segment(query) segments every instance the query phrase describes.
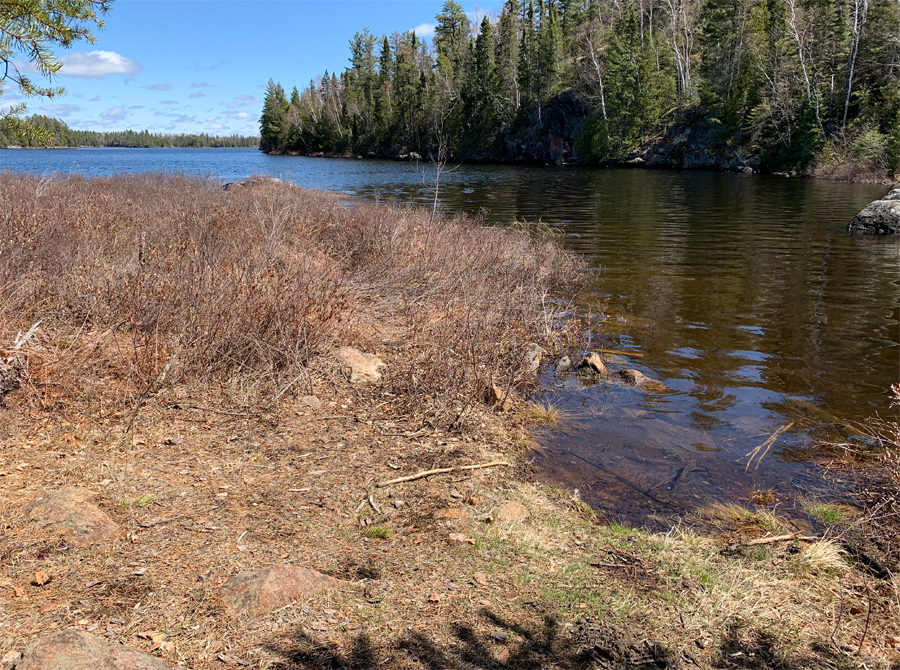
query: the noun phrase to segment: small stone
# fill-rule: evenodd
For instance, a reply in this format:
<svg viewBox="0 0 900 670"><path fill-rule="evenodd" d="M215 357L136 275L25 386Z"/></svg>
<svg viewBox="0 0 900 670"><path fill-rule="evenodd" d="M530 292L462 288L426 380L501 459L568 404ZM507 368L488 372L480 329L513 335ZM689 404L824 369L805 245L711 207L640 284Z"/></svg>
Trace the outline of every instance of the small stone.
<svg viewBox="0 0 900 670"><path fill-rule="evenodd" d="M521 503L517 501L509 500L500 504L495 515L495 520L502 522L509 522L527 520L531 515L528 509Z"/></svg>
<svg viewBox="0 0 900 670"><path fill-rule="evenodd" d="M571 366L571 359L567 356L563 356L557 361L556 368L556 373L561 373L567 371Z"/></svg>
<svg viewBox="0 0 900 670"><path fill-rule="evenodd" d="M5 670L168 670L169 666L161 660L138 650L125 646L108 642L81 630L72 628L41 636L12 660Z"/></svg>
<svg viewBox="0 0 900 670"><path fill-rule="evenodd" d="M513 404L507 393L502 390L498 385L491 385L485 390L484 397L485 401L488 405L497 409L502 412L507 412L512 409Z"/></svg>
<svg viewBox="0 0 900 670"><path fill-rule="evenodd" d="M442 509L435 512L435 517L445 519L464 519L468 517L465 509L458 507L447 507L449 508Z"/></svg>
<svg viewBox="0 0 900 670"><path fill-rule="evenodd" d="M303 407L309 407L307 408L317 409L321 408L323 404L321 400L316 396L311 395L309 396L303 396L298 399L297 404Z"/></svg>
<svg viewBox="0 0 900 670"><path fill-rule="evenodd" d="M524 362L529 372L536 373L540 368L541 357L544 353L543 348L534 343L528 343L524 349Z"/></svg>
<svg viewBox="0 0 900 670"><path fill-rule="evenodd" d="M632 369L627 369L619 372L619 376L627 383L634 386L638 386L644 382L646 378L640 371Z"/></svg>
<svg viewBox="0 0 900 670"><path fill-rule="evenodd" d="M56 526L75 541L87 544L100 541L116 531L117 526L108 515L90 502L90 494L77 489L62 489L44 495L34 500L27 509L28 518L38 527Z"/></svg>
<svg viewBox="0 0 900 670"><path fill-rule="evenodd" d="M310 569L290 565L278 564L269 567L236 575L223 586L222 598L226 611L233 616L244 615L255 616L264 615L298 600L304 600L323 590L341 585L342 581Z"/></svg>
<svg viewBox="0 0 900 670"><path fill-rule="evenodd" d="M379 369L386 364L375 355L362 352L352 347L344 347L336 351L335 356L341 365L343 371L349 375L351 383L372 383L377 382L382 378Z"/></svg>
<svg viewBox="0 0 900 670"><path fill-rule="evenodd" d="M508 634L504 631L492 631L490 635L492 638L500 642L504 642L508 638Z"/></svg>
<svg viewBox="0 0 900 670"><path fill-rule="evenodd" d="M600 355L595 352L591 352L582 359L578 366L579 370L592 374L603 375L606 373L606 367Z"/></svg>

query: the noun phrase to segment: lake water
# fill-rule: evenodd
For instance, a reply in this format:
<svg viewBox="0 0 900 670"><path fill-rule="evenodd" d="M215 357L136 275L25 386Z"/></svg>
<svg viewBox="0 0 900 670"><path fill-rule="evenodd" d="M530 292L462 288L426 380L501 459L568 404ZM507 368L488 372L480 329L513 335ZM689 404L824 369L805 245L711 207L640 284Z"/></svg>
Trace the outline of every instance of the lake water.
<svg viewBox="0 0 900 670"><path fill-rule="evenodd" d="M594 385L545 369L547 389L541 398L564 411L559 427L538 432L542 450L533 459L543 480L580 490L583 499L625 520L650 524L713 500L748 501L770 488L785 507L825 490L815 465L832 455L814 446L834 428L879 413L888 416L887 390L900 376L900 239L849 237L844 226L866 203L883 195L887 187L708 172L517 166L460 166L441 175L439 197L449 210L487 213L489 222L538 221L560 228L569 247L585 256L591 268L588 289L576 299L579 313L593 315L598 330L593 346L621 352L610 368L635 368L661 384L649 391L607 381ZM181 171L231 181L255 174L270 174L305 187L327 189L365 197L427 204L433 200L433 168L396 162L268 156L251 149L86 149L82 150L0 150L0 169L106 175L124 171ZM766 447L767 438L787 424L793 424Z"/></svg>

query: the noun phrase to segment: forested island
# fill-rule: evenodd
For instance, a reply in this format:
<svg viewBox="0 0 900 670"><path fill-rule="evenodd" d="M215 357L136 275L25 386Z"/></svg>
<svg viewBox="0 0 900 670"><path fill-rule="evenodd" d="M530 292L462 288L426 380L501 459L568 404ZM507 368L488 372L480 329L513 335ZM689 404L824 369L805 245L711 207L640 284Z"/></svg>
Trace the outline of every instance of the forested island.
<svg viewBox="0 0 900 670"><path fill-rule="evenodd" d="M882 178L900 171L900 4L887 0L507 0L497 21L486 16L476 28L455 0L448 0L437 17L434 39L426 42L413 32L397 32L379 38L366 30L350 39L350 64L341 74L326 72L301 90L295 87L288 96L281 85L270 80L260 121L261 151L278 153L448 158L466 160L600 163L625 162L650 165L739 169L800 169L831 177Z"/></svg>
<svg viewBox="0 0 900 670"><path fill-rule="evenodd" d="M221 137L207 134L161 134L151 133L147 130L99 131L74 130L58 119L41 115L33 115L28 120L31 127L49 132L52 136L51 142L47 142L30 134L18 132L16 123L0 123L0 148L20 147L35 148L49 147L70 148L82 147L173 148L254 148L259 145L259 137L234 135Z"/></svg>

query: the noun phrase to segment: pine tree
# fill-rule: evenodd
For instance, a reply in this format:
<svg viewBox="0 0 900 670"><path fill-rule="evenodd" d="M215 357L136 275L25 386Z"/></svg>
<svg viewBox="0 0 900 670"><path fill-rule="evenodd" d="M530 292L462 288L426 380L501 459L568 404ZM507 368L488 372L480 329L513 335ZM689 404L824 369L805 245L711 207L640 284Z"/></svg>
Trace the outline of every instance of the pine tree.
<svg viewBox="0 0 900 670"><path fill-rule="evenodd" d="M497 68L498 101L502 109L502 120L507 123L516 117L520 104L519 73L519 45L521 24L519 0L507 0L505 4L501 15L499 29L499 39L496 58Z"/></svg>

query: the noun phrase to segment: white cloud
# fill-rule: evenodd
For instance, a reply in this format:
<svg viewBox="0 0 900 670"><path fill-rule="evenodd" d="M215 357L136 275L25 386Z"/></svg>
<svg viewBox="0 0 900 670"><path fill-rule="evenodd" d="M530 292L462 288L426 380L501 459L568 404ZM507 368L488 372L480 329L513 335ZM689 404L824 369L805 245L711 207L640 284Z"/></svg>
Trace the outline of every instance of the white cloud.
<svg viewBox="0 0 900 670"><path fill-rule="evenodd" d="M211 87L211 84L210 84L206 82L194 82L189 85L193 88L198 88Z"/></svg>
<svg viewBox="0 0 900 670"><path fill-rule="evenodd" d="M160 104L167 105L177 105L179 101L171 100L164 100L160 102Z"/></svg>
<svg viewBox="0 0 900 670"><path fill-rule="evenodd" d="M242 111L238 112L234 111L225 112L226 118L237 120L245 120L251 118L252 115L250 113Z"/></svg>
<svg viewBox="0 0 900 670"><path fill-rule="evenodd" d="M96 102L101 100L101 96L97 95L94 96L94 97L89 100L89 102Z"/></svg>
<svg viewBox="0 0 900 670"><path fill-rule="evenodd" d="M237 96L231 101L224 103L225 108L234 109L246 106L257 104L261 102L261 100L253 96L244 94Z"/></svg>
<svg viewBox="0 0 900 670"><path fill-rule="evenodd" d="M40 110L54 114L57 116L63 117L70 116L76 112L80 111L80 107L76 105L64 104L43 104Z"/></svg>
<svg viewBox="0 0 900 670"><path fill-rule="evenodd" d="M221 120L221 118L217 116L210 116L206 117L206 122L211 123L217 122Z"/></svg>
<svg viewBox="0 0 900 670"><path fill-rule="evenodd" d="M163 83L159 84L149 85L141 87L152 90L164 91L168 91L173 89L172 83Z"/></svg>
<svg viewBox="0 0 900 670"><path fill-rule="evenodd" d="M415 32L416 36L420 38L432 36L435 34L436 25L432 23L423 23L413 28L413 32Z"/></svg>
<svg viewBox="0 0 900 670"><path fill-rule="evenodd" d="M203 93L199 91L189 94L189 99L195 99L199 98L204 97L204 93Z"/></svg>
<svg viewBox="0 0 900 670"><path fill-rule="evenodd" d="M100 113L100 123L103 125L108 125L124 119L127 113L125 108L122 106L115 106L107 110Z"/></svg>
<svg viewBox="0 0 900 670"><path fill-rule="evenodd" d="M80 78L103 78L107 76L124 74L131 75L140 73L143 69L142 65L115 52L98 50L89 52L75 52L64 58L64 63L60 73L68 76Z"/></svg>

